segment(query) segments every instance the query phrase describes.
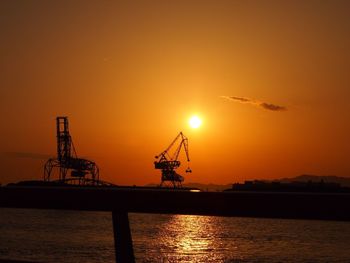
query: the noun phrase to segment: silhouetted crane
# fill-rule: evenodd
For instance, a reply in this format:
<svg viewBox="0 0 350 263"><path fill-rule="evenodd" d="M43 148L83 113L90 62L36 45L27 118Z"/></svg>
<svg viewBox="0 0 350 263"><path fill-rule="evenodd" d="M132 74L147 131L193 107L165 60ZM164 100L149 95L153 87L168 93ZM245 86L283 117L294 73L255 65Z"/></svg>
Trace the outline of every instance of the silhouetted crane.
<svg viewBox="0 0 350 263"><path fill-rule="evenodd" d="M53 168L59 168L59 176L58 181L64 183L74 183L87 185L94 185L99 184L99 170L95 162L86 159L78 158L73 144L72 138L69 132L68 121L68 117L57 117L56 120L57 142L57 158L52 158L47 161L44 167L44 181L50 181L52 176L52 172ZM70 169L70 177L66 177Z"/></svg>
<svg viewBox="0 0 350 263"><path fill-rule="evenodd" d="M162 153L154 157L158 160L154 162L155 169L160 169L162 173L161 178L161 182L160 187L166 182L170 182L174 188L178 188L182 187L182 182L184 181L184 177L178 174L175 170L179 167L181 163L178 159L181 149L183 148L186 154L188 164L190 161L189 157L188 144L188 139L184 136L182 132L180 132L168 147ZM170 156L169 152L178 141L180 142L172 156ZM192 172L188 165L185 173Z"/></svg>

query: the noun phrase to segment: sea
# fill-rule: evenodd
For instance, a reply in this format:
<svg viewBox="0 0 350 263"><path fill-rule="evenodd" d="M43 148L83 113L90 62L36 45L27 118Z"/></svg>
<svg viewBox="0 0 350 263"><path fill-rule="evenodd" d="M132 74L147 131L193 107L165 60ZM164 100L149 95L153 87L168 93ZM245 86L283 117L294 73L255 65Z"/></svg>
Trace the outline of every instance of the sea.
<svg viewBox="0 0 350 263"><path fill-rule="evenodd" d="M284 262L302 263L311 262L337 262L350 263L350 223L329 221L272 219L229 217L147 214L129 214L136 262L230 262L234 263L243 262L271 263ZM14 209L0 208L0 259L11 259L47 262L74 263L79 262L89 263L100 262L115 262L114 241L112 227L111 213L105 212L98 212L22 209Z"/></svg>

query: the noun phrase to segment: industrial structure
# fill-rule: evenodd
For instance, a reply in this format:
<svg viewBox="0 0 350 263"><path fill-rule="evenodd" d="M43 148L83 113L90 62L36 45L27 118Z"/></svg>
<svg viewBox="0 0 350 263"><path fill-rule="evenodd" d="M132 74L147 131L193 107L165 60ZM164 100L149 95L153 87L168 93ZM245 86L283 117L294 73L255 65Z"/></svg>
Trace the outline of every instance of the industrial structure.
<svg viewBox="0 0 350 263"><path fill-rule="evenodd" d="M47 161L44 167L44 181L51 181L55 180L61 183L65 183L83 185L98 185L102 183L99 179L99 169L95 162L86 159L78 158L73 143L72 138L69 132L68 117L57 117L56 120L57 144L57 158L52 158ZM58 179L53 178L54 176L53 171L58 169Z"/></svg>
<svg viewBox="0 0 350 263"><path fill-rule="evenodd" d="M168 184L175 188L182 188L182 182L184 181L184 177L174 171L180 166L181 162L178 160L181 149L183 148L186 154L188 164L190 161L189 157L188 144L188 140L181 131L168 147L161 153L154 158L158 159L154 162L155 169L161 169L161 182L160 186ZM179 141L179 143L172 155L169 153L171 150ZM188 165L188 167L186 173L192 172Z"/></svg>

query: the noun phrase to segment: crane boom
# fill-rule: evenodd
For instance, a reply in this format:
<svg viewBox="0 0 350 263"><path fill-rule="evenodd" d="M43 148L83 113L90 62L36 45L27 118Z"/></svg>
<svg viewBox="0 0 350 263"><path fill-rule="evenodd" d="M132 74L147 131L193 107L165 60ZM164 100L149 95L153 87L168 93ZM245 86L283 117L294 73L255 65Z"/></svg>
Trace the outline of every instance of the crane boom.
<svg viewBox="0 0 350 263"><path fill-rule="evenodd" d="M177 160L182 147L183 145L186 155L188 163L190 161L189 158L188 145L188 141L187 137L184 136L182 132L180 132L177 138L180 138L181 135L181 142L178 147L174 154L174 155L173 159Z"/></svg>

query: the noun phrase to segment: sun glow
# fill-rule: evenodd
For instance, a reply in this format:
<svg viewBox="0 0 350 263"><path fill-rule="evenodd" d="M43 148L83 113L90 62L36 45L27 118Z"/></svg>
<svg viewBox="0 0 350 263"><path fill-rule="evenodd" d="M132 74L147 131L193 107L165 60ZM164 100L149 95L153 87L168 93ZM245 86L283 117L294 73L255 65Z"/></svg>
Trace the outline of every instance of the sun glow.
<svg viewBox="0 0 350 263"><path fill-rule="evenodd" d="M196 129L200 127L202 123L202 120L197 116L193 116L189 119L189 123L190 127Z"/></svg>

